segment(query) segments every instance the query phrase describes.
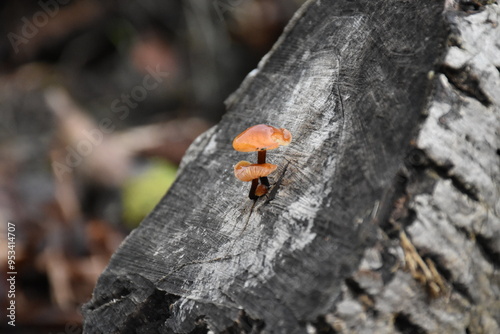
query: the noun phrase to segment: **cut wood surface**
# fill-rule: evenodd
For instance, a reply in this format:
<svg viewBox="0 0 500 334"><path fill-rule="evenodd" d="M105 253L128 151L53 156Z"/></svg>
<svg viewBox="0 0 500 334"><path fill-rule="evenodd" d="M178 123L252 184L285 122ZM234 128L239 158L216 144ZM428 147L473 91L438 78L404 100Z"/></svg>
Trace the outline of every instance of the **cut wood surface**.
<svg viewBox="0 0 500 334"><path fill-rule="evenodd" d="M221 122L196 140L184 158L178 178L159 205L123 243L100 278L91 301L84 306L85 333L297 333L500 333L500 46L499 5L478 2L369 0L333 1L309 1L294 17L276 45L227 101L228 111ZM248 126L262 123L287 128L294 135L291 145L267 152L268 161L280 167L270 178L272 187L270 193L254 202L248 199L249 184L234 179L232 166L240 160L256 161L256 154L235 152L230 141Z"/></svg>

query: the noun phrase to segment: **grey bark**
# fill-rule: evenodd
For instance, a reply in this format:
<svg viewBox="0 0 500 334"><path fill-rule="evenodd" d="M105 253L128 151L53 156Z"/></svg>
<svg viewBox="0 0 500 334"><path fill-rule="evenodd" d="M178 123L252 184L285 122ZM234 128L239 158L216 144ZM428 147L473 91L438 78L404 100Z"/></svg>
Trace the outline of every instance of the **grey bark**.
<svg viewBox="0 0 500 334"><path fill-rule="evenodd" d="M500 10L498 4L387 0L309 1L293 18L277 44L227 101L228 112L220 123L196 140L183 160L178 179L157 207L123 243L100 278L91 301L84 307L85 333L249 333L500 333L500 150ZM237 161L257 159L254 155L232 151L231 139L244 129L259 122L289 129L294 137L291 145L268 153L268 161L279 165L269 195L254 202L247 199L248 184L241 183L232 176L232 167Z"/></svg>

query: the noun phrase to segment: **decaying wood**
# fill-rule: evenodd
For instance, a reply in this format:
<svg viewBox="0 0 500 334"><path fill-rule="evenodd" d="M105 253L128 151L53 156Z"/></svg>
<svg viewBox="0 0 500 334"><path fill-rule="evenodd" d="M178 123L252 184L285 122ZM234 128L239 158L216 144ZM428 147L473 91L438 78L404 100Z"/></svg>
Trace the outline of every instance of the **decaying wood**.
<svg viewBox="0 0 500 334"><path fill-rule="evenodd" d="M295 16L274 48L227 101L228 112L220 123L196 140L185 157L177 181L158 206L122 245L99 280L91 301L84 308L86 333L240 333L500 333L500 153L500 47L499 6L494 4L429 1L309 1ZM273 178L269 196L253 202L247 198L248 184L236 181L231 170L236 161L255 159L253 155L232 151L231 139L247 127L260 122L289 129L294 137L291 146L268 152L268 161L280 166Z"/></svg>

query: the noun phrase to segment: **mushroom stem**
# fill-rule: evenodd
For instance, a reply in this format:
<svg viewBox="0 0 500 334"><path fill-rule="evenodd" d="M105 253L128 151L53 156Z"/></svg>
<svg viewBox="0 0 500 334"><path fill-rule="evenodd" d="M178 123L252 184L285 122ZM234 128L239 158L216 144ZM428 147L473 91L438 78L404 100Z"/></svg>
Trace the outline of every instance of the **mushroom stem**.
<svg viewBox="0 0 500 334"><path fill-rule="evenodd" d="M266 163L266 150L261 150L259 151L258 152L257 164L262 164ZM266 187L268 188L271 186L267 177L261 177L260 179L260 183Z"/></svg>
<svg viewBox="0 0 500 334"><path fill-rule="evenodd" d="M254 179L250 182L252 182L249 194L249 197L251 200L255 200L259 198L258 197L255 193L257 188L259 179Z"/></svg>
<svg viewBox="0 0 500 334"><path fill-rule="evenodd" d="M266 187L269 188L270 186L270 185L269 181L267 177L260 177L259 180L260 178L260 183Z"/></svg>
<svg viewBox="0 0 500 334"><path fill-rule="evenodd" d="M266 163L266 152L268 151L264 150L260 150L259 152L258 150L258 157L257 162L258 164L262 164Z"/></svg>

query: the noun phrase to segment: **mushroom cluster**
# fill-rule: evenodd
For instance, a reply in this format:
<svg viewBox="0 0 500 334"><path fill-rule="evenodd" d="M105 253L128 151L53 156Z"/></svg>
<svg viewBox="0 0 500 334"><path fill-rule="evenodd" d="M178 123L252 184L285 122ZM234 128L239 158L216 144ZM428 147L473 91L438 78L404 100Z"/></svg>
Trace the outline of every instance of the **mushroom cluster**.
<svg viewBox="0 0 500 334"><path fill-rule="evenodd" d="M240 180L246 182L253 182L249 194L250 199L254 200L266 194L270 186L267 176L271 173L276 170L277 166L266 162L266 154L267 150L271 150L279 147L288 145L292 139L291 133L287 130L283 128L279 129L269 125L261 124L250 127L237 136L233 141L233 147L236 151L245 152L258 151L257 163L253 164L247 161L240 161L234 167L234 174Z"/></svg>

